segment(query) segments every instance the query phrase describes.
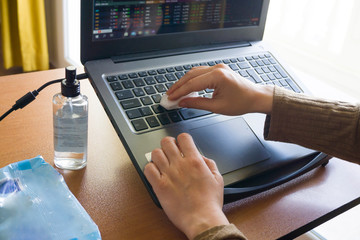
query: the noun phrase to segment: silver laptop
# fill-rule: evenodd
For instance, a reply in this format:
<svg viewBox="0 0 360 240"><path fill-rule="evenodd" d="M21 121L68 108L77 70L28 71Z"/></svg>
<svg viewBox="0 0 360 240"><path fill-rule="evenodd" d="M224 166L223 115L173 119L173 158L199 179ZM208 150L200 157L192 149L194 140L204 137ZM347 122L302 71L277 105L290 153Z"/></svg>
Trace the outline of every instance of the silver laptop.
<svg viewBox="0 0 360 240"><path fill-rule="evenodd" d="M111 0L81 0L81 58L91 82L119 137L126 149L132 162L156 204L160 205L143 173L144 166L151 160L151 151L160 146L160 140L166 136L175 136L184 132L191 134L200 152L216 162L225 182L225 202L233 201L271 188L296 177L325 162L327 155L297 145L266 141L263 138L263 128L266 115L260 114L250 114L234 117L220 115L197 109L180 109L168 111L159 106L160 98L172 85L194 66L211 66L221 63L227 64L233 71L257 84L273 84L297 92L308 92L291 74L270 50L265 47L262 42L269 0L145 0L139 1ZM198 93L204 97L211 97L213 89L206 89Z"/></svg>

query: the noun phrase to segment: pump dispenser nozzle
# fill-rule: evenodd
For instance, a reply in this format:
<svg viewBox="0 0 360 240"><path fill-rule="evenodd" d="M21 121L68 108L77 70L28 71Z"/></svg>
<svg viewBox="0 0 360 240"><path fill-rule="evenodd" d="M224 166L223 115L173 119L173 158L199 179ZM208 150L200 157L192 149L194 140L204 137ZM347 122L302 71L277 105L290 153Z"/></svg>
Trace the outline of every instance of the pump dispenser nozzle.
<svg viewBox="0 0 360 240"><path fill-rule="evenodd" d="M76 78L76 68L73 66L67 66L65 70L65 77L66 77L61 83L61 92L63 96L68 97L75 97L79 95L80 93L80 83Z"/></svg>

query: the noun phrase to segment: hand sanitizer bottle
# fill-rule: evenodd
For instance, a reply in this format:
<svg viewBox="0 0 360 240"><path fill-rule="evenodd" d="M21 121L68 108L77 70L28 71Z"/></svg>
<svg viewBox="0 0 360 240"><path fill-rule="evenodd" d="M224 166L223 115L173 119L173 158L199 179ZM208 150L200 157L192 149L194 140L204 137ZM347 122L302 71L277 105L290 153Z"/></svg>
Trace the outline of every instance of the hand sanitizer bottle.
<svg viewBox="0 0 360 240"><path fill-rule="evenodd" d="M75 170L84 168L87 163L87 144L88 122L88 100L86 96L80 94L80 83L76 78L76 68L72 66L66 68L66 78L61 83L61 92L53 96L53 115L54 137L54 160L55 166L61 169Z"/></svg>

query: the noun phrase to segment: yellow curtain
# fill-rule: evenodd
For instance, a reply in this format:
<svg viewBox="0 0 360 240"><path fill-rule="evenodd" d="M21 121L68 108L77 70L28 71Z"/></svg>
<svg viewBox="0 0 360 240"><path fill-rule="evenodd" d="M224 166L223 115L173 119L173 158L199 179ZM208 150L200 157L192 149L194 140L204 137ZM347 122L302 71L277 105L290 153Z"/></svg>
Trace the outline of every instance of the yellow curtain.
<svg viewBox="0 0 360 240"><path fill-rule="evenodd" d="M44 70L49 69L49 60L46 27L45 13L44 0L1 0L1 19L2 29L1 33L3 53L4 65L6 69L16 66L22 66L24 71Z"/></svg>

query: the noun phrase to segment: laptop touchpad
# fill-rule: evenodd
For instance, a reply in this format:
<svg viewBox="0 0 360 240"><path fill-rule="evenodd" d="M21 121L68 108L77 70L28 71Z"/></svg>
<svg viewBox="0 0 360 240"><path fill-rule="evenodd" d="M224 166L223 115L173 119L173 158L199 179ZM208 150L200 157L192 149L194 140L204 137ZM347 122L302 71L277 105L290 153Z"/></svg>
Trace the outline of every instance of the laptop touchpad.
<svg viewBox="0 0 360 240"><path fill-rule="evenodd" d="M214 124L202 127L191 129L190 132L196 144L203 155L215 161L221 174L224 174L236 170L269 158L270 155L249 127L243 118L237 118Z"/></svg>

